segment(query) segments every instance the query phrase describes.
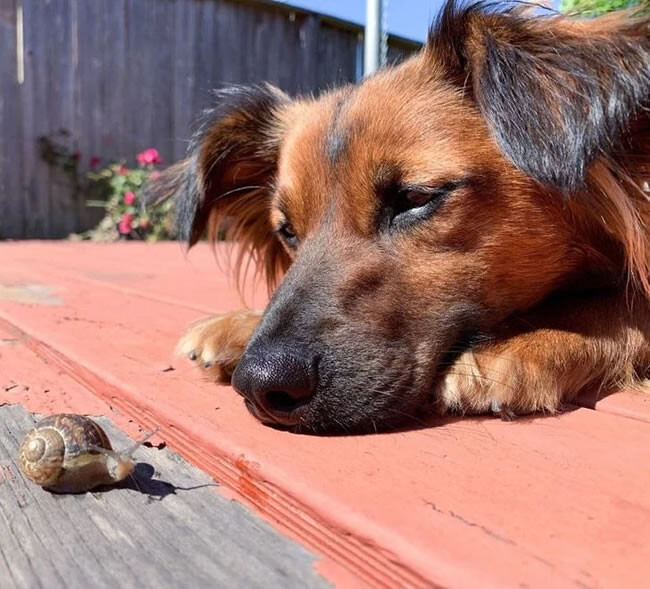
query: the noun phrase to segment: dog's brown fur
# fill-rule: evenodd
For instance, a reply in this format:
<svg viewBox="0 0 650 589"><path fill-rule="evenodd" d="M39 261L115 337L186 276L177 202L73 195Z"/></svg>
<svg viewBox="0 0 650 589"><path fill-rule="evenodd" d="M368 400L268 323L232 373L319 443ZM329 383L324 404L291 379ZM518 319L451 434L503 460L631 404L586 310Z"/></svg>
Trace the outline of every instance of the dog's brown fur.
<svg viewBox="0 0 650 589"><path fill-rule="evenodd" d="M255 345L303 337L302 344L317 347L326 384L296 423L304 429L366 428L392 424L428 406L442 412L551 413L585 389L606 390L640 385L650 369L650 207L646 183L650 175L650 19L623 12L591 20L532 15L519 8L500 11L481 4L462 7L450 2L444 10L423 52L354 86L332 91L319 98L292 99L267 86L226 92L193 141L189 158L167 174L161 192L177 194L190 243L197 241L206 228L213 239L227 221L228 236L240 243L238 267L251 255L273 289L289 270L256 333L260 315L245 311L209 319L189 329L178 349L197 358L215 378L230 377L254 332ZM441 204L428 218L408 220L408 226L395 225L406 198L425 199L422 190L440 194Z"/></svg>

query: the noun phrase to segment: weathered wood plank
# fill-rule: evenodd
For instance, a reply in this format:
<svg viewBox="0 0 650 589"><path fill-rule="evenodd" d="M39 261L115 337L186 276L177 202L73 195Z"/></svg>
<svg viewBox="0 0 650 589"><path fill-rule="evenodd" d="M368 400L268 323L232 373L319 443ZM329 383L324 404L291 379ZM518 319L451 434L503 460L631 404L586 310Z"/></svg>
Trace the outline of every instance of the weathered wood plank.
<svg viewBox="0 0 650 589"><path fill-rule="evenodd" d="M79 27L87 26L93 35L101 41L101 56L100 73L101 97L103 108L101 127L94 131L100 136L101 153L96 154L108 159L115 158L132 158L135 150L133 137L128 126L129 110L134 107L127 94L127 81L131 64L127 57L128 29L127 22L127 0L102 0L103 20L88 22ZM84 56L84 48L80 47L80 53Z"/></svg>
<svg viewBox="0 0 650 589"><path fill-rule="evenodd" d="M12 26L15 24L16 8L16 0L0 0L0 21L4 21Z"/></svg>
<svg viewBox="0 0 650 589"><path fill-rule="evenodd" d="M0 576L3 588L127 587L324 587L328 586L313 569L314 557L298 545L284 538L240 505L217 494L218 484L169 450L143 446L136 453L137 465L134 477L115 487L81 495L53 495L24 480L16 465L17 449L23 434L33 426L35 418L18 405L0 406L0 521L6 525L0 548ZM126 448L134 442L103 417L96 419L104 427L116 448Z"/></svg>
<svg viewBox="0 0 650 589"><path fill-rule="evenodd" d="M19 147L22 153L22 168L23 200L26 212L25 217L25 236L42 238L50 235L49 184L49 169L40 159L37 143L38 136L47 135L50 131L47 103L48 95L48 74L47 70L48 34L45 11L42 4L37 0L25 0L23 4L24 38L24 62L25 78L21 90L21 95L23 118L23 142Z"/></svg>
<svg viewBox="0 0 650 589"><path fill-rule="evenodd" d="M105 53L103 43L104 29L108 20L107 10L113 3L103 2L81 2L77 1L73 8L73 33L76 37L75 43L77 56L77 74L74 81L75 100L74 104L78 144L78 148L81 155L80 168L84 174L89 168L91 161L100 158L100 165L113 158L114 152L110 145L105 145L104 138L107 126L107 117L103 94L107 86L105 69L115 50L112 45L110 52ZM88 207L82 197L77 201L79 220L73 231L94 225L102 218L102 210L96 207ZM110 86L117 82L112 80Z"/></svg>
<svg viewBox="0 0 650 589"><path fill-rule="evenodd" d="M195 71L195 64L193 58L196 40L195 35L197 24L198 5L193 2L175 2L174 60L173 101L173 123L172 136L174 140L173 147L173 160L177 161L185 157L187 146L186 141L190 135L194 119L199 113L190 112L188 105L192 104L196 84Z"/></svg>
<svg viewBox="0 0 650 589"><path fill-rule="evenodd" d="M300 47L299 27L295 25L295 20L291 21L288 15L268 19L263 30L263 35L257 35L257 47L274 47L273 39L282 38L284 43L274 65L277 69L274 75L276 84L280 87L286 89L291 93L295 94L297 89L296 74L296 63L297 51L293 48ZM263 78L265 73L264 68L265 64L263 60L258 60L257 76ZM273 66L270 59L266 68Z"/></svg>
<svg viewBox="0 0 650 589"><path fill-rule="evenodd" d="M304 93L315 91L318 87L318 52L314 49L318 47L318 38L320 27L320 23L318 17L313 15L297 16L299 31L299 41L301 50L298 54L296 69L296 89L297 93Z"/></svg>
<svg viewBox="0 0 650 589"><path fill-rule="evenodd" d="M215 80L215 86L221 86L236 83L242 83L241 69L238 57L233 50L234 47L243 45L241 37L242 32L236 19L239 12L238 6L232 2L220 2L217 8L217 21L219 29L217 35L218 42L217 49L217 56L218 74Z"/></svg>
<svg viewBox="0 0 650 589"><path fill-rule="evenodd" d="M152 19L153 3L157 0L126 0L127 50L125 60L125 92L126 102L122 101L122 113L126 121L125 132L130 148L124 155L132 166L135 161L135 154L150 146L153 135L152 95L154 91L156 73L150 60L156 50L154 25Z"/></svg>
<svg viewBox="0 0 650 589"><path fill-rule="evenodd" d="M194 101L194 112L198 114L210 103L211 97L210 91L216 86L213 68L217 60L227 61L233 58L229 53L234 53L233 48L229 48L228 53L224 55L216 55L214 50L215 44L215 38L219 33L215 30L217 5L212 2L204 2L200 4L199 20L197 24L194 59L196 81Z"/></svg>
<svg viewBox="0 0 650 589"><path fill-rule="evenodd" d="M76 81L78 77L79 56L77 32L77 0L49 0L43 8L48 39L47 54L47 92L46 97L49 123L48 134L63 130L67 132L70 138L68 145L73 152L80 155L78 120L76 110L79 100L76 94ZM81 205L79 201L80 194L74 190L74 183L64 171L57 167L48 169L48 198L49 224L48 237L61 238L66 237L79 226Z"/></svg>
<svg viewBox="0 0 650 589"><path fill-rule="evenodd" d="M0 238L21 238L24 234L24 201L22 193L22 158L15 155L22 145L22 132L20 90L17 78L17 46L16 42L17 30L17 13L15 0L1 0L0 5L0 65L0 141Z"/></svg>
<svg viewBox="0 0 650 589"><path fill-rule="evenodd" d="M174 75L173 63L175 36L175 24L172 18L177 0L153 0L150 13L151 29L147 44L147 54L145 58L146 65L153 75L152 88L147 90L150 103L149 107L152 119L150 143L145 147L154 147L159 150L164 162L169 163L174 160L174 138L173 115Z"/></svg>

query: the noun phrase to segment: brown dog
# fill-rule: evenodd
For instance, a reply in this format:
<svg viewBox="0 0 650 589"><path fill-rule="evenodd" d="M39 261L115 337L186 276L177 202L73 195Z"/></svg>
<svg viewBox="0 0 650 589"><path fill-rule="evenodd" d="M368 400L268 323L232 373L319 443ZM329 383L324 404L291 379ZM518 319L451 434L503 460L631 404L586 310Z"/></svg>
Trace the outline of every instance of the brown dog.
<svg viewBox="0 0 650 589"><path fill-rule="evenodd" d="M303 431L368 430L408 421L422 411L513 414L553 410L582 391L616 389L642 383L650 367L650 252L647 229L650 211L646 180L650 177L650 18L621 13L586 21L480 4L459 6L453 0L446 5L421 53L364 81L312 98L294 100L268 85L223 90L191 143L189 158L168 172L159 189L178 198L181 225L191 245L207 231L213 239L226 223L228 236L241 244L239 264L251 254L276 289L264 314L244 311L209 318L191 327L178 346L217 379L229 379L258 419Z"/></svg>

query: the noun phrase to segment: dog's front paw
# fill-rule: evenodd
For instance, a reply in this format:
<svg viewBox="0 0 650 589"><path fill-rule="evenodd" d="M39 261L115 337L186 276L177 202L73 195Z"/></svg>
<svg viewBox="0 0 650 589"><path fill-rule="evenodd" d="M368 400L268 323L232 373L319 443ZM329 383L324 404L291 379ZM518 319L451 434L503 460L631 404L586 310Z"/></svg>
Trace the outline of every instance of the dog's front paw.
<svg viewBox="0 0 650 589"><path fill-rule="evenodd" d="M440 383L436 396L437 404L441 412L471 414L491 413L508 420L515 416L537 412L554 413L559 409L562 399L567 393L568 383L562 377L562 373L551 359L539 353L539 349L500 344L483 346L463 353L452 365Z"/></svg>
<svg viewBox="0 0 650 589"><path fill-rule="evenodd" d="M186 356L198 364L210 379L221 382L229 382L249 340L256 328L262 316L261 311L241 310L224 314L211 316L198 321L190 326L185 334L176 345L176 354Z"/></svg>

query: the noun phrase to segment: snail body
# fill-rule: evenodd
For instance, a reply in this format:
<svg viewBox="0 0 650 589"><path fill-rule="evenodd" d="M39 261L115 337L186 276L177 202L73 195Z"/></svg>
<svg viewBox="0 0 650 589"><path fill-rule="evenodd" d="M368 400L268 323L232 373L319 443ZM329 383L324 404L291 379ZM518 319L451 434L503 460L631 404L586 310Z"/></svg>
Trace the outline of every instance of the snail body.
<svg viewBox="0 0 650 589"><path fill-rule="evenodd" d="M131 456L144 440L123 453L114 451L108 437L102 428L90 418L73 414L59 414L46 417L36 424L34 428L25 435L19 450L19 468L28 479L50 491L61 493L80 493L102 485L111 485L124 479L132 473L136 465Z"/></svg>

